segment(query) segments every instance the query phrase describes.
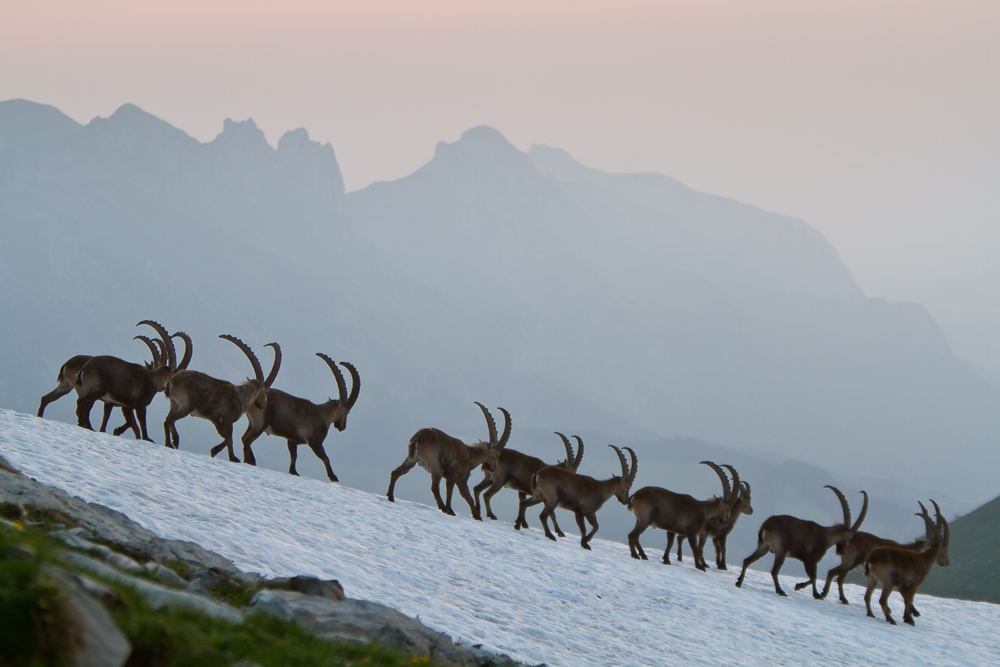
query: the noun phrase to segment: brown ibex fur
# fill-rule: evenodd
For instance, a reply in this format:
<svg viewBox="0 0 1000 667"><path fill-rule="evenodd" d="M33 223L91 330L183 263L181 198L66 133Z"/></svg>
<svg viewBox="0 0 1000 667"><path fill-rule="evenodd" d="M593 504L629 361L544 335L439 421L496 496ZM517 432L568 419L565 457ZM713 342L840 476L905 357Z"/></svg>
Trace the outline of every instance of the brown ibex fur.
<svg viewBox="0 0 1000 667"><path fill-rule="evenodd" d="M57 377L57 388L42 397L37 414L39 418L43 418L45 407L74 390L78 385L78 376L81 369L92 357L91 355L78 355L71 358L60 367ZM140 438L139 428L134 419L134 414L132 410L122 407L121 409L125 422L122 426L114 429L113 434L119 436L127 430L132 429L136 439ZM148 370L161 363L162 353L157 347L158 341L153 341L145 336L139 335L132 338L143 341L151 351L153 362L143 364ZM105 432L113 409L115 405L109 402L104 402L102 423L99 432Z"/></svg>
<svg viewBox="0 0 1000 667"><path fill-rule="evenodd" d="M727 537L733 530L740 516L744 514L753 515L750 484L740 480L738 472L731 465L723 464L733 474L733 493L734 501L730 503L729 519L723 522L720 517L715 517L708 520L698 536L698 545L703 554L708 538L712 538L716 561L716 567L720 570L727 570ZM681 549L684 537L679 535L677 557L681 561Z"/></svg>
<svg viewBox="0 0 1000 667"><path fill-rule="evenodd" d="M533 500L545 502L539 517L547 537L555 542L556 538L549 529L546 518L554 516L556 507L573 511L581 534L581 547L590 550L589 544L599 528L595 513L614 495L624 505L628 504L630 490L637 471L637 458L633 450L625 446L631 457L632 465L630 469L621 450L613 445L609 445L616 453L621 463L622 477L614 476L606 480L600 480L556 466L546 466L533 476L532 497L525 502ZM584 519L591 523L592 529L588 534Z"/></svg>
<svg viewBox="0 0 1000 667"><path fill-rule="evenodd" d="M143 439L151 442L146 427L146 409L156 395L177 370L174 349L164 328L154 321L144 320L138 325L148 325L155 329L164 345L167 358L144 366L128 362L112 356L94 356L84 364L77 375L77 416L79 426L92 430L89 415L94 403L99 400L122 407L124 411L134 411ZM126 412L126 421L129 422L129 412Z"/></svg>
<svg viewBox="0 0 1000 667"><path fill-rule="evenodd" d="M843 508L844 521L827 527L814 522L787 515L771 516L763 523L758 534L758 549L744 561L742 570L736 586L741 588L748 566L770 552L774 552L774 563L771 572L777 595L786 596L779 583L778 574L787 555L803 562L809 580L795 585L796 592L812 584L814 598L821 598L816 588L817 565L832 545L843 546L850 540L852 527L848 503L840 490L826 484L837 496ZM854 527L860 527L860 521Z"/></svg>
<svg viewBox="0 0 1000 667"><path fill-rule="evenodd" d="M387 497L390 502L394 502L394 488L398 479L417 465L428 471L432 477L431 489L439 509L448 515L455 516L451 503L454 487L458 486L459 492L469 505L473 518L481 521L481 516L468 487L469 476L476 467L483 465L490 471L495 470L499 457L509 438L511 422L509 414L504 408L498 408L505 417L504 437L498 441L495 422L487 409L480 403L476 402L486 418L489 434L489 442L477 441L468 444L435 428L425 428L420 430L410 439L407 458L391 474ZM440 482L442 478L446 480L446 500L442 500L440 493Z"/></svg>
<svg viewBox="0 0 1000 667"><path fill-rule="evenodd" d="M700 463L709 466L719 475L723 485L723 496L700 501L689 495L676 493L659 487L644 487L633 494L628 503L628 508L636 517L635 527L627 537L632 558L648 560L639 540L642 533L650 526L667 531L667 543L662 562L669 565L674 536L687 537L694 553L695 566L703 572L706 568L697 537L709 518L719 517L725 520L729 512L731 491L726 474L716 465L708 460Z"/></svg>
<svg viewBox="0 0 1000 667"><path fill-rule="evenodd" d="M339 481L333 470L323 444L332 423L338 431L345 431L348 414L358 398L360 387L360 377L354 366L347 362L340 362L352 376L352 390L348 396L345 380L336 363L325 354L317 353L333 372L338 385L339 399L318 404L269 387L266 404L263 410L253 405L246 411L250 424L242 437L244 464L257 465L251 447L252 443L264 433L286 439L290 458L289 474L297 476L296 463L298 445L306 444L323 463L329 480L333 482Z"/></svg>
<svg viewBox="0 0 1000 667"><path fill-rule="evenodd" d="M229 461L240 462L233 450L232 432L234 423L252 406L257 405L262 411L266 406L268 387L258 360L249 347L239 339L229 335L223 335L219 337L228 340L241 349L250 361L256 377L238 385L214 378L204 373L187 370L176 372L163 389L171 405L163 425L168 447L179 448L179 437L175 423L189 414L210 421L224 441L210 450L212 458L224 448L228 449ZM273 381L280 366L281 354L277 342L266 345L274 348L275 358L268 380Z"/></svg>
<svg viewBox="0 0 1000 667"><path fill-rule="evenodd" d="M530 493L533 475L549 464L535 457L513 450L505 448L501 453L494 471L483 470L485 474L484 480L473 489L478 510L479 506L480 493L485 489L483 496L488 518L496 520L490 505L491 498L502 489L506 487L518 491L519 499L519 510L514 529L529 528L524 515L526 508L541 501L526 502ZM582 439L577 436L571 436L578 441L578 452L574 455L572 446L566 436L561 433L556 432L563 442L567 457L564 461L560 461L554 465L576 472L581 462L584 450ZM553 514L553 525L559 537L564 537Z"/></svg>
<svg viewBox="0 0 1000 667"><path fill-rule="evenodd" d="M888 602L892 590L898 587L904 600L904 623L915 625L914 616L920 616L913 604L913 599L918 588L935 564L944 567L949 567L948 548L950 537L950 529L936 502L931 499L936 511L936 525L930 518L925 507L920 503L922 512L917 514L925 520L927 544L923 551L891 546L885 546L874 548L865 561L865 570L868 580L865 598L868 617L874 617L871 607L871 598L877 582L881 582L883 590L879 602L888 623L895 625Z"/></svg>

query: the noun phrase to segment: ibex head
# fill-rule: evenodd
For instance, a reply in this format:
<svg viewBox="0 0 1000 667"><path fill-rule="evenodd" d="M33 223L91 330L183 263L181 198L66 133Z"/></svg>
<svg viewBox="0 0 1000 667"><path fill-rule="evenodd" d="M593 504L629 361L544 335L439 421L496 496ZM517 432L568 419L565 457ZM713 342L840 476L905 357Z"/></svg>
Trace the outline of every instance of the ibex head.
<svg viewBox="0 0 1000 667"><path fill-rule="evenodd" d="M354 366L346 361L339 364L348 370L352 378L352 386L349 396L344 378L336 363L328 356L321 353L316 354L328 365L335 377L338 387L338 400L329 399L333 412L331 422L336 429L341 432L346 429L346 420L350 411L357 400L360 390L360 375Z"/></svg>
<svg viewBox="0 0 1000 667"><path fill-rule="evenodd" d="M748 516L753 514L753 510L751 502L751 489L749 483L745 481L741 481L741 492L740 496L742 500L743 504L742 510L743 514L748 515Z"/></svg>
<svg viewBox="0 0 1000 667"><path fill-rule="evenodd" d="M631 471L620 448L613 445L609 445L616 453L619 459L622 470L622 477L613 476L614 479L620 479L621 483L618 490L615 495L622 504L627 506L629 501L631 487L634 481L637 471L637 457L634 451L628 447L623 448L630 453L631 461Z"/></svg>
<svg viewBox="0 0 1000 667"><path fill-rule="evenodd" d="M269 377L265 380L260 362L250 348L242 340L227 334L218 336L233 343L245 353L254 371L254 379L247 377L247 384L254 390L254 397L252 403L255 408L262 411L266 409L267 393L277 374L281 360L280 346L276 343L266 345L274 348L275 358Z"/></svg>
<svg viewBox="0 0 1000 667"><path fill-rule="evenodd" d="M573 448L567 437L563 433L555 432L562 440L568 457L563 461L559 461L556 465L563 468L576 472L582 460L584 450L584 446L581 438L575 435L571 436L578 442L578 451L574 454Z"/></svg>
<svg viewBox="0 0 1000 667"><path fill-rule="evenodd" d="M505 418L505 427L502 435L498 440L496 426L492 416L485 406L478 402L476 403L482 411L486 419L489 433L489 443L480 443L487 447L487 457L483 465L490 473L494 472L501 452L506 445L509 439L511 431L511 419L509 413L503 408L498 408L503 414Z"/></svg>
<svg viewBox="0 0 1000 667"><path fill-rule="evenodd" d="M930 500L936 510L936 522L931 520L924 505L919 502L922 512L916 514L924 519L926 528L926 546L938 548L936 563L941 567L948 567L950 563L948 555L948 546L950 539L950 528L947 522L941 514L938 504L934 500Z"/></svg>

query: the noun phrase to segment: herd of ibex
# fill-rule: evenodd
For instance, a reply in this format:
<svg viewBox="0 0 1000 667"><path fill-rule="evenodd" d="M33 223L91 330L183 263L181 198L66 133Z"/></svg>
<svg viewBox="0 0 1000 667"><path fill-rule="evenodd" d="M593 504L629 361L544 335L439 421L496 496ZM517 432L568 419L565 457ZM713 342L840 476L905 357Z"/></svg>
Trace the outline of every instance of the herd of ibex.
<svg viewBox="0 0 1000 667"><path fill-rule="evenodd" d="M496 520L489 501L504 487L518 491L520 503L514 529L527 529L526 508L543 503L539 517L547 538L557 540L547 524L550 517L557 536L565 537L555 518L557 507L573 512L581 535L581 546L587 550L599 526L595 515L612 496L636 516L635 528L627 535L631 558L648 559L638 539L651 526L668 532L663 564L668 564L675 537L679 562L684 539L691 545L695 566L704 572L708 567L702 551L711 536L718 570L726 570L726 540L741 515L753 515L750 486L731 465L702 461L719 475L723 494L703 500L651 485L630 493L639 467L635 451L610 445L620 461L621 474L600 480L578 473L585 446L578 435L576 452L566 436L556 431L566 449L566 459L553 464L506 447L511 435L511 414L499 407L505 422L501 436L489 409L477 402L487 422L488 440L466 443L435 428L422 428L410 438L406 460L391 473L387 497L392 502L397 479L418 465L431 473L431 489L439 510L455 516L451 503L455 486L477 520L481 520L481 493L488 518ZM120 408L126 422L112 432L117 436L131 429L137 439L149 440L145 410L160 391L170 401L164 429L166 447L179 448L176 421L190 415L211 421L224 441L210 450L213 457L226 448L230 461L237 462L232 437L234 424L245 414L250 425L242 437L244 463L257 465L250 445L264 433L286 439L290 457L289 474L296 475L297 446L306 444L324 464L329 480L338 482L323 445L331 425L342 431L360 392L360 375L352 363L340 362L353 379L350 392L336 361L317 352L335 376L340 398L317 404L272 388L282 361L281 348L273 342L274 362L266 379L257 356L242 340L226 334L219 337L234 343L248 358L255 376L237 385L188 368L194 346L185 332L170 334L155 321L143 320L159 337L135 336L149 348L153 360L139 365L111 356L74 356L59 369L56 389L42 397L37 416L41 417L47 405L76 389L78 426L92 430L89 412L98 400L105 408L100 430L104 433L114 407ZM848 604L842 585L849 571L863 566L868 582L865 598L868 616L873 616L870 600L877 582L884 588L879 601L888 623L895 624L887 602L896 587L904 598L904 622L912 625L919 613L913 605L914 594L935 563L948 567L949 525L932 499L937 518L932 520L922 502L919 516L925 521L925 538L904 545L859 530L869 508L866 491L860 514L852 524L849 505L841 490L828 485L842 505L843 522L828 526L786 515L768 517L759 528L757 550L745 559L736 587L742 587L747 568L769 552L775 554L771 574L777 594L785 597L777 576L787 556L802 561L809 580L795 585L795 591L812 585L814 598L825 599L836 576L841 603ZM833 546L842 563L829 571L822 594L817 589L817 565ZM470 493L469 477L479 467L485 477ZM173 338L184 341L184 354L178 364ZM441 498L440 480L446 480L446 498Z"/></svg>

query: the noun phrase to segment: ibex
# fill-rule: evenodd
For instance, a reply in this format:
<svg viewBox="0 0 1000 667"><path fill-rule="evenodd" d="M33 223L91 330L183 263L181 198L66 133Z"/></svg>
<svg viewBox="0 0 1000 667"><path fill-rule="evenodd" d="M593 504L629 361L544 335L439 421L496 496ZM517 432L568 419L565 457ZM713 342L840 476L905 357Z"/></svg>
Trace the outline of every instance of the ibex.
<svg viewBox="0 0 1000 667"><path fill-rule="evenodd" d="M717 517L726 520L730 510L731 491L728 479L720 467L709 461L700 462L712 468L720 477L723 487L723 496L700 501L689 495L676 493L659 487L644 487L633 494L628 503L628 508L636 516L636 525L627 537L632 558L648 560L638 539L650 525L667 531L667 544L663 559L664 564L670 565L670 554L675 534L688 538L694 554L695 566L702 571L707 569L701 550L698 534L709 519Z"/></svg>
<svg viewBox="0 0 1000 667"><path fill-rule="evenodd" d="M233 343L243 351L253 367L255 378L238 385L214 378L204 373L187 370L177 372L165 385L164 392L169 401L170 407L164 423L166 446L179 449L179 436L175 424L178 420L190 415L208 420L215 426L218 434L224 438L223 442L211 449L211 457L216 456L222 449L227 448L230 462L240 462L233 450L232 432L234 423L254 404L262 411L266 407L268 388L275 378L280 367L281 353L277 342L266 345L274 348L275 358L269 375L265 381L259 361L249 347L239 339L229 335L219 336Z"/></svg>
<svg viewBox="0 0 1000 667"><path fill-rule="evenodd" d="M729 518L723 522L720 517L711 518L706 523L704 528L699 532L698 545L703 554L708 537L712 537L716 560L716 565L718 570L727 570L726 551L727 539L741 515L753 515L751 500L751 489L748 483L740 480L738 472L731 465L723 464L733 474L733 487ZM679 535L677 557L681 561L681 548L685 536Z"/></svg>
<svg viewBox="0 0 1000 667"><path fill-rule="evenodd" d="M809 580L795 585L796 592L812 584L814 598L819 599L820 595L816 588L817 565L831 546L836 545L841 549L851 538L852 532L860 527L864 515L852 526L848 503L840 490L830 485L825 485L836 494L843 508L844 521L828 527L823 526L815 522L786 515L771 516L763 523L758 534L758 549L744 561L742 570L736 586L741 588L748 566L770 552L774 552L774 563L771 574L778 596L786 596L779 583L778 574L787 555L803 562Z"/></svg>
<svg viewBox="0 0 1000 667"><path fill-rule="evenodd" d="M632 465L630 470L622 451L613 445L609 445L617 454L621 465L622 477L614 476L606 480L599 480L556 466L545 466L533 476L532 495L523 505L533 500L544 502L545 506L539 517L547 537L555 542L556 538L548 528L547 518L553 516L557 507L573 511L581 534L581 546L590 551L589 543L599 528L595 513L614 495L624 505L628 504L630 490L637 471L637 458L633 450L625 446L631 457ZM584 518L591 524L593 530L587 533Z"/></svg>
<svg viewBox="0 0 1000 667"><path fill-rule="evenodd" d="M36 417L42 418L46 407L51 403L74 390L78 383L79 370L93 357L90 355L77 355L70 359L61 366L57 375L57 388L42 397ZM121 408L126 423L115 429L112 434L119 436L131 427L137 440L140 438L139 427L135 424L133 412L127 408ZM159 364L162 356L161 350L157 346L159 341L152 341L147 336L137 335L132 340L142 340L149 348L153 358L152 363L143 363L147 369ZM100 432L105 432L113 409L114 403L104 402L103 416Z"/></svg>
<svg viewBox="0 0 1000 667"><path fill-rule="evenodd" d="M524 515L526 508L541 501L526 502L531 490L532 476L548 464L539 459L505 447L500 455L495 469L491 472L484 468L485 478L481 483L475 486L473 490L478 511L481 491L486 490L483 496L488 518L496 520L490 504L491 498L502 489L506 487L518 491L519 499L519 510L514 529L529 528ZM575 472L581 463L584 450L582 439L578 436L571 436L578 441L578 450L575 455L567 437L561 433L556 432L563 442L567 457L564 461L560 461L555 465ZM553 524L558 536L564 536L553 515Z"/></svg>
<svg viewBox="0 0 1000 667"><path fill-rule="evenodd" d="M509 413L504 408L498 408L505 416L505 427L503 435L498 441L496 426L490 412L480 403L476 402L488 422L489 442L477 441L468 444L435 428L424 428L415 433L409 441L407 459L391 473L387 497L390 502L394 502L394 488L398 478L404 475L417 465L428 471L432 479L431 489L438 507L443 513L455 516L451 503L454 487L458 486L459 492L469 505L473 518L481 521L481 515L468 488L468 480L472 471L481 465L491 472L496 469L497 462L510 436L511 422ZM440 493L440 482L442 478L446 480L446 500L442 501Z"/></svg>
<svg viewBox="0 0 1000 667"><path fill-rule="evenodd" d="M914 616L920 616L913 604L913 597L935 563L942 567L949 567L948 548L950 537L950 529L936 502L931 499L936 511L936 525L930 518L925 507L920 502L921 512L916 515L922 517L925 523L927 544L923 551L890 546L878 547L872 550L865 562L865 570L868 580L865 598L868 617L874 617L871 607L871 598L877 582L881 582L883 590L879 602L888 623L895 625L888 603L888 599L893 589L898 587L904 600L904 623L915 625Z"/></svg>
<svg viewBox="0 0 1000 667"><path fill-rule="evenodd" d="M323 463L330 481L338 482L323 445L331 424L339 431L345 431L348 414L357 400L360 389L360 377L354 366L346 362L340 362L352 376L352 390L348 396L345 380L335 362L325 354L316 354L329 366L337 382L339 393L339 400L329 399L326 403L318 404L269 387L266 404L263 410L253 405L246 411L250 424L242 437L244 464L257 465L250 445L264 433L286 439L290 458L289 474L296 475L297 446L307 444L313 452Z"/></svg>
<svg viewBox="0 0 1000 667"><path fill-rule="evenodd" d="M101 400L135 412L140 429L142 439L152 442L148 435L145 418L146 409L154 397L177 371L174 347L165 329L156 322L145 320L136 325L148 325L155 329L159 335L167 357L152 365L140 366L112 356L99 356L91 358L82 367L77 376L77 414L79 426L93 431L89 417L91 408L96 401Z"/></svg>

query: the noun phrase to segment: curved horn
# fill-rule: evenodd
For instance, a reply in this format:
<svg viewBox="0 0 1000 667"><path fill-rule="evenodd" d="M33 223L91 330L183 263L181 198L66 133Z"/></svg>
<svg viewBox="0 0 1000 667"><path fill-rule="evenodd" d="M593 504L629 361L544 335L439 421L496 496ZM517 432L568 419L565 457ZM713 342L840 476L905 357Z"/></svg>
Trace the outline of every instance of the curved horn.
<svg viewBox="0 0 1000 667"><path fill-rule="evenodd" d="M512 422L508 411L501 407L496 408L503 413L505 420L505 426L497 446L501 448L505 447L510 438Z"/></svg>
<svg viewBox="0 0 1000 667"><path fill-rule="evenodd" d="M171 337L172 338L176 337L182 339L185 345L184 353L181 360L178 364L176 369L177 371L186 370L190 362L193 351L193 345L190 337L183 331L174 333Z"/></svg>
<svg viewBox="0 0 1000 667"><path fill-rule="evenodd" d="M486 419L488 426L490 442L490 447L493 448L498 446L496 426L491 414L484 405L478 402L475 402L481 409Z"/></svg>
<svg viewBox="0 0 1000 667"><path fill-rule="evenodd" d="M863 490L861 492L864 497L863 505L860 513L856 521L850 529L852 533L857 532L865 518L868 510L869 502L869 498L867 492Z"/></svg>
<svg viewBox="0 0 1000 667"><path fill-rule="evenodd" d="M630 472L629 471L628 482L631 484L635 479L637 472L637 457L635 453L632 449L628 447L624 447L625 450L629 452L632 464Z"/></svg>
<svg viewBox="0 0 1000 667"><path fill-rule="evenodd" d="M144 320L139 322L136 326L145 325L149 326L155 330L159 336L163 344L167 354L168 367L172 369L176 369L176 351L169 335L164 327L155 321L149 320Z"/></svg>
<svg viewBox="0 0 1000 667"><path fill-rule="evenodd" d="M933 544L937 537L938 530L935 524L929 515L925 506L919 500L918 502L922 511L914 515L919 516L924 520L925 524L926 539L928 544Z"/></svg>
<svg viewBox="0 0 1000 667"><path fill-rule="evenodd" d="M576 457L573 461L572 465L572 469L576 471L581 463L584 451L584 445L582 439L577 435L571 436L576 440L578 444L578 448Z"/></svg>
<svg viewBox="0 0 1000 667"><path fill-rule="evenodd" d="M574 453L571 445L568 438L563 434L559 432L553 432L560 437L563 442L567 455L566 461L568 466L572 466L574 459Z"/></svg>
<svg viewBox="0 0 1000 667"><path fill-rule="evenodd" d="M731 504L736 502L742 490L741 481L738 473L734 467L728 464L722 464L723 467L729 470L732 477L732 495L728 498L728 502Z"/></svg>
<svg viewBox="0 0 1000 667"><path fill-rule="evenodd" d="M273 347L275 358L269 373L264 382L265 386L270 388L277 376L281 363L282 356L280 346L275 342L267 344L264 347Z"/></svg>
<svg viewBox="0 0 1000 667"><path fill-rule="evenodd" d="M716 464L710 461L701 461L700 464L707 465L713 469L721 479L723 488L723 499L729 500L728 499L732 492L728 478L723 470Z"/></svg>
<svg viewBox="0 0 1000 667"><path fill-rule="evenodd" d="M348 362L340 362L340 364L346 368L352 377L352 385L350 393L346 403L348 410L352 409L359 395L361 383L359 374L354 365Z"/></svg>
<svg viewBox="0 0 1000 667"><path fill-rule="evenodd" d="M751 497L751 488L748 482L746 481L741 481L741 485L745 491L746 497L749 498Z"/></svg>
<svg viewBox="0 0 1000 667"><path fill-rule="evenodd" d="M621 466L622 470L622 478L627 480L629 473L628 466L624 455L621 450L617 447L613 445L609 444L608 446L612 448L616 453L620 461Z"/></svg>
<svg viewBox="0 0 1000 667"><path fill-rule="evenodd" d="M942 540L943 547L947 548L950 537L950 529L947 522L943 516L937 503L932 498L930 501L935 508L936 514L936 526L939 536Z"/></svg>
<svg viewBox="0 0 1000 667"><path fill-rule="evenodd" d="M133 340L140 340L146 344L150 351L153 358L152 364L155 366L159 366L161 362L161 355L154 341L147 337L142 335L133 336Z"/></svg>
<svg viewBox="0 0 1000 667"><path fill-rule="evenodd" d="M338 386L339 396L339 401L341 405L346 405L348 397L346 385L344 378L337 365L330 357L322 353L316 353L316 355L326 363L334 374Z"/></svg>
<svg viewBox="0 0 1000 667"><path fill-rule="evenodd" d="M241 340L231 335L223 334L218 337L229 341L233 343L242 350L249 360L254 370L255 378L259 381L264 381L264 376L259 361L250 348Z"/></svg>
<svg viewBox="0 0 1000 667"><path fill-rule="evenodd" d="M845 497L841 491L832 485L825 485L824 488L829 488L836 494L843 508L844 518L843 524L846 528L851 526L851 519L849 506Z"/></svg>

